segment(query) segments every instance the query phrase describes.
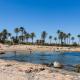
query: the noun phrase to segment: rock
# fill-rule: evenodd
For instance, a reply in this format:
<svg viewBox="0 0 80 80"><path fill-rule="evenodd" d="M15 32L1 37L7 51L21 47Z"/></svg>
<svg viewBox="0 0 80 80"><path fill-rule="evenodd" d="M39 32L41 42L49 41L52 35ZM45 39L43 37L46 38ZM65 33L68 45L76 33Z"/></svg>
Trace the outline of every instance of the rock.
<svg viewBox="0 0 80 80"><path fill-rule="evenodd" d="M4 52L0 52L0 54L6 54Z"/></svg>
<svg viewBox="0 0 80 80"><path fill-rule="evenodd" d="M80 73L80 64L79 64L74 67L76 68L75 71L76 72Z"/></svg>
<svg viewBox="0 0 80 80"><path fill-rule="evenodd" d="M54 68L62 68L63 66L63 65L56 61L53 63Z"/></svg>
<svg viewBox="0 0 80 80"><path fill-rule="evenodd" d="M45 65L49 67L52 67L53 65L53 63L43 63L43 65Z"/></svg>
<svg viewBox="0 0 80 80"><path fill-rule="evenodd" d="M46 69L45 68L41 68L38 70L42 71Z"/></svg>
<svg viewBox="0 0 80 80"><path fill-rule="evenodd" d="M30 69L26 70L25 69L25 73L31 73L33 71Z"/></svg>
<svg viewBox="0 0 80 80"><path fill-rule="evenodd" d="M8 64L4 66L9 67L13 65L11 64Z"/></svg>
<svg viewBox="0 0 80 80"><path fill-rule="evenodd" d="M79 64L75 66L77 67L75 68L80 68L80 64Z"/></svg>

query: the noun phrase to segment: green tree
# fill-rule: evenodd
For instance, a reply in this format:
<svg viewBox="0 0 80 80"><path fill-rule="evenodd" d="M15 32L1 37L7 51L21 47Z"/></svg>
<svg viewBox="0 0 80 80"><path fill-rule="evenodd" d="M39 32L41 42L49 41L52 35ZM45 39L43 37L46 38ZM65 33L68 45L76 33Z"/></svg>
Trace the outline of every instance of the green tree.
<svg viewBox="0 0 80 80"><path fill-rule="evenodd" d="M8 33L8 36L11 40L11 33Z"/></svg>
<svg viewBox="0 0 80 80"><path fill-rule="evenodd" d="M52 38L51 34L49 37L50 43L51 45Z"/></svg>
<svg viewBox="0 0 80 80"><path fill-rule="evenodd" d="M64 43L65 44L67 44L67 34L65 33L63 33Z"/></svg>
<svg viewBox="0 0 80 80"><path fill-rule="evenodd" d="M72 33L68 33L69 43L70 46L71 34Z"/></svg>
<svg viewBox="0 0 80 80"><path fill-rule="evenodd" d="M72 44L74 43L74 39L76 38L72 37L71 36Z"/></svg>
<svg viewBox="0 0 80 80"><path fill-rule="evenodd" d="M11 42L14 43L15 43L15 37L13 35L11 38Z"/></svg>
<svg viewBox="0 0 80 80"><path fill-rule="evenodd" d="M68 34L66 34L66 44L69 44L68 40L69 38Z"/></svg>
<svg viewBox="0 0 80 80"><path fill-rule="evenodd" d="M61 45L63 45L64 33L61 31L59 34L59 38L61 42Z"/></svg>
<svg viewBox="0 0 80 80"><path fill-rule="evenodd" d="M3 29L2 34L2 40L4 44L5 42L8 37L8 33L7 29Z"/></svg>
<svg viewBox="0 0 80 80"><path fill-rule="evenodd" d="M35 33L33 32L31 34L32 43L33 45L34 36L35 38Z"/></svg>
<svg viewBox="0 0 80 80"><path fill-rule="evenodd" d="M57 32L59 43L60 45L60 37L59 36L61 31L59 30L57 30Z"/></svg>
<svg viewBox="0 0 80 80"><path fill-rule="evenodd" d="M57 45L57 37L54 37L54 39Z"/></svg>
<svg viewBox="0 0 80 80"><path fill-rule="evenodd" d="M22 41L23 43L24 40L24 34L25 30L24 27L20 27L20 30L22 34L21 33Z"/></svg>
<svg viewBox="0 0 80 80"><path fill-rule="evenodd" d="M14 31L16 34L16 40L18 40L18 38L19 28L15 28Z"/></svg>
<svg viewBox="0 0 80 80"><path fill-rule="evenodd" d="M43 31L41 35L41 39L44 40L44 43L47 36L47 32L45 31Z"/></svg>
<svg viewBox="0 0 80 80"><path fill-rule="evenodd" d="M2 42L2 32L0 32L0 42Z"/></svg>
<svg viewBox="0 0 80 80"><path fill-rule="evenodd" d="M25 36L25 37L27 44L30 37L30 34L28 33L26 33Z"/></svg>
<svg viewBox="0 0 80 80"><path fill-rule="evenodd" d="M80 46L80 35L78 34L77 36L79 40L79 43L78 43Z"/></svg>

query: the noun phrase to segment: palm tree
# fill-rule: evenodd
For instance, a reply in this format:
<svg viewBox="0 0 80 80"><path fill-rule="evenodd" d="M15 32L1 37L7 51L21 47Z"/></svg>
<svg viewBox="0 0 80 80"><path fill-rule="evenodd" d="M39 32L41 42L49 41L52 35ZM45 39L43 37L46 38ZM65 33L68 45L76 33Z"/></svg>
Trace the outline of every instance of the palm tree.
<svg viewBox="0 0 80 80"><path fill-rule="evenodd" d="M59 41L61 44L62 46L63 42L64 36L65 33L59 30L57 32Z"/></svg>
<svg viewBox="0 0 80 80"><path fill-rule="evenodd" d="M19 43L22 43L22 36L20 34L19 39Z"/></svg>
<svg viewBox="0 0 80 80"><path fill-rule="evenodd" d="M49 38L50 42L51 45L52 36L50 34Z"/></svg>
<svg viewBox="0 0 80 80"><path fill-rule="evenodd" d="M35 33L33 31L31 34L32 43L33 45L33 40L35 36Z"/></svg>
<svg viewBox="0 0 80 80"><path fill-rule="evenodd" d="M11 42L14 43L15 41L15 37L13 35L11 38Z"/></svg>
<svg viewBox="0 0 80 80"><path fill-rule="evenodd" d="M75 42L73 42L75 38L73 37L71 37L72 43L73 44Z"/></svg>
<svg viewBox="0 0 80 80"><path fill-rule="evenodd" d="M57 30L57 34L58 34L62 31L59 30Z"/></svg>
<svg viewBox="0 0 80 80"><path fill-rule="evenodd" d="M80 44L80 35L77 35L77 36L79 39L79 46Z"/></svg>
<svg viewBox="0 0 80 80"><path fill-rule="evenodd" d="M21 37L22 35L22 43L24 39L24 34L25 30L24 27L20 27L20 30L22 33Z"/></svg>
<svg viewBox="0 0 80 80"><path fill-rule="evenodd" d="M57 37L54 37L54 39L57 45Z"/></svg>
<svg viewBox="0 0 80 80"><path fill-rule="evenodd" d="M63 45L64 34L65 33L61 31L59 35L59 38L61 42L61 45Z"/></svg>
<svg viewBox="0 0 80 80"><path fill-rule="evenodd" d="M28 44L28 39L30 38L30 34L28 33L26 33L25 36L26 41Z"/></svg>
<svg viewBox="0 0 80 80"><path fill-rule="evenodd" d="M69 42L69 46L70 44L71 33L68 33Z"/></svg>
<svg viewBox="0 0 80 80"><path fill-rule="evenodd" d="M69 42L68 44L68 39L69 37L67 33L66 35L66 39L67 41L66 43L68 46Z"/></svg>
<svg viewBox="0 0 80 80"><path fill-rule="evenodd" d="M8 33L8 36L11 40L11 33Z"/></svg>
<svg viewBox="0 0 80 80"><path fill-rule="evenodd" d="M8 33L7 29L3 29L2 34L2 41L5 42L5 41L8 37L8 35L7 37Z"/></svg>
<svg viewBox="0 0 80 80"><path fill-rule="evenodd" d="M0 42L2 42L2 32L0 32Z"/></svg>
<svg viewBox="0 0 80 80"><path fill-rule="evenodd" d="M59 42L60 45L60 37L59 36L61 31L59 30L57 30L57 31Z"/></svg>
<svg viewBox="0 0 80 80"><path fill-rule="evenodd" d="M16 34L16 40L18 40L18 38L19 28L15 28L14 31Z"/></svg>
<svg viewBox="0 0 80 80"><path fill-rule="evenodd" d="M65 33L63 33L64 43L64 44L68 43L66 42L67 38L67 34Z"/></svg>
<svg viewBox="0 0 80 80"><path fill-rule="evenodd" d="M45 44L46 35L47 37L47 32L45 31L43 31L41 35L41 39L45 41L44 42Z"/></svg>

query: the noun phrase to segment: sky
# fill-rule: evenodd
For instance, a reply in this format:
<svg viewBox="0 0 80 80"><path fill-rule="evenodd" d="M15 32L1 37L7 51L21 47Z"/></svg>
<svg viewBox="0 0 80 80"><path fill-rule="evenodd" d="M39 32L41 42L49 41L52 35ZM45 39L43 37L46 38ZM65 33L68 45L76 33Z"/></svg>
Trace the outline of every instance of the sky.
<svg viewBox="0 0 80 80"><path fill-rule="evenodd" d="M15 32L14 34L14 28L22 26L29 32L34 32L36 33L36 37L39 38L42 31L46 31L48 34L48 36L51 35L54 37L56 36L56 33L58 29L59 29L65 32L69 33L69 32L75 36L78 34L80 34L80 0L0 0L0 31L5 28L8 29L9 32L13 33L14 36Z"/></svg>

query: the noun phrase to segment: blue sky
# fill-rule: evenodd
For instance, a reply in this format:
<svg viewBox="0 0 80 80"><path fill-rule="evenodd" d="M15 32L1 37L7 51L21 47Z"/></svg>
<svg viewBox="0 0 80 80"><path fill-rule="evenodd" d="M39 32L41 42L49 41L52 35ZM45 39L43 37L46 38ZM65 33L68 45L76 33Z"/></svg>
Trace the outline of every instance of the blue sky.
<svg viewBox="0 0 80 80"><path fill-rule="evenodd" d="M0 0L0 31L5 28L7 28L9 32L13 33L14 32L13 30L15 27L24 26L28 32L35 32L38 39L42 31L44 31L44 30L48 32L48 35L51 35L55 37L56 35L56 31L59 29L64 31L68 33L69 32L71 32L73 35L74 36L78 34L80 34L80 0Z"/></svg>

